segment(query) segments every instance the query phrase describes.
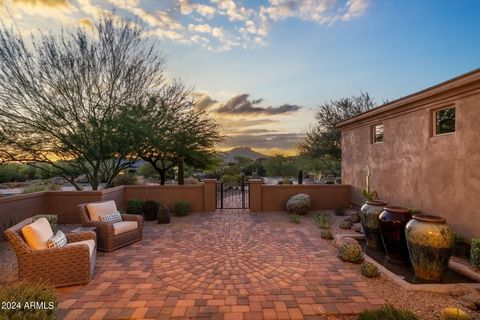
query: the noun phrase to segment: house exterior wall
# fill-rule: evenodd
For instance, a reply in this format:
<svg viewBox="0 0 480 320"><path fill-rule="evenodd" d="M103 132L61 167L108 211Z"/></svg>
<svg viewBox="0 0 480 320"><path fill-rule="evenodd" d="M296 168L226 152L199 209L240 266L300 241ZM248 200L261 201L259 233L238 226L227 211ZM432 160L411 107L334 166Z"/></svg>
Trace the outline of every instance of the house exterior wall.
<svg viewBox="0 0 480 320"><path fill-rule="evenodd" d="M370 189L378 192L379 198L386 201L390 204L419 209L423 212L441 216L447 219L447 223L457 232L467 238L480 237L480 80L468 85L441 92L382 113L378 112L373 116L354 121L340 127L342 131L342 182L352 185L352 204L361 205L363 201L362 191L365 187L366 167L371 169ZM433 110L450 105L456 106L456 133L437 136L433 135ZM384 143L372 144L372 124L384 123Z"/></svg>

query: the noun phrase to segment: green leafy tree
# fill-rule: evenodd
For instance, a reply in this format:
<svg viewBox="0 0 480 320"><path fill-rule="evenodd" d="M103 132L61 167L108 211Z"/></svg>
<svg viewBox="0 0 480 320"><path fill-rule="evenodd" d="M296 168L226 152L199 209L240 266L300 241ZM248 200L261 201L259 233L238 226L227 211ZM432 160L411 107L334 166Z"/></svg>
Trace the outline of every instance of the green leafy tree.
<svg viewBox="0 0 480 320"><path fill-rule="evenodd" d="M291 177L295 176L299 168L295 165L294 158L288 157L281 155L277 154L269 158L265 161L265 165L266 171L268 176L274 176Z"/></svg>
<svg viewBox="0 0 480 320"><path fill-rule="evenodd" d="M164 61L157 49L149 40L142 26L135 22L117 20L110 16L105 16L96 23L92 31L81 28L65 30L57 34L42 34L28 42L17 32L4 27L0 28L0 134L12 155L13 160L31 164L53 172L65 178L78 189L75 179L78 172L84 174L95 191L103 180L109 187L119 172L131 166L137 158L134 149L138 144L136 131L132 131L132 118L135 118L134 106L146 104L151 94L165 83L163 75Z"/></svg>
<svg viewBox="0 0 480 320"><path fill-rule="evenodd" d="M334 160L340 160L341 156L341 132L336 128L336 124L340 122L372 109L376 105L372 98L368 94L363 92L359 95L330 101L319 106L315 114L316 124L312 129L307 131L303 140L299 142L298 147L300 154L312 157L322 157L327 156Z"/></svg>

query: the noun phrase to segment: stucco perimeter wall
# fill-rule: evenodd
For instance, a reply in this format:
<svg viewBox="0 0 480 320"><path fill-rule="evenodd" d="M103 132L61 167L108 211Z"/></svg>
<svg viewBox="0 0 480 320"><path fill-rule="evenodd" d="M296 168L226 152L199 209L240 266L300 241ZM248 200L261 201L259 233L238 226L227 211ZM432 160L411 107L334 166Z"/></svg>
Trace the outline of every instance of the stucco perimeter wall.
<svg viewBox="0 0 480 320"><path fill-rule="evenodd" d="M480 236L480 91L476 90L456 96L438 96L434 102L424 101L413 107L406 105L401 113L394 114L388 113L342 130L342 182L352 185L352 202L358 205L363 202L362 191L365 186L366 165L371 168L370 188L377 191L381 199L386 200L389 204L419 209L424 212L445 217L455 231L468 238ZM456 105L456 133L434 137L432 127L433 109L451 105ZM384 125L384 142L379 144L371 144L371 125L382 121Z"/></svg>
<svg viewBox="0 0 480 320"><path fill-rule="evenodd" d="M192 207L192 211L197 212L204 211L204 184L201 183L196 185L186 185L180 186L176 185L154 186L125 186L123 198L124 204L125 206L129 199L149 200L155 200L167 206L171 209L176 201L182 200L189 201Z"/></svg>
<svg viewBox="0 0 480 320"><path fill-rule="evenodd" d="M47 203L44 191L39 193L25 194L0 198L0 240L3 236L3 231L7 228L25 219L40 213L46 212L47 208Z"/></svg>
<svg viewBox="0 0 480 320"><path fill-rule="evenodd" d="M312 203L312 210L318 210L342 208L348 208L350 205L350 185L343 185L261 185L260 188L251 187L250 201L251 211L285 211L285 205L289 198L295 194L304 193L310 196ZM258 199L262 201L258 205Z"/></svg>

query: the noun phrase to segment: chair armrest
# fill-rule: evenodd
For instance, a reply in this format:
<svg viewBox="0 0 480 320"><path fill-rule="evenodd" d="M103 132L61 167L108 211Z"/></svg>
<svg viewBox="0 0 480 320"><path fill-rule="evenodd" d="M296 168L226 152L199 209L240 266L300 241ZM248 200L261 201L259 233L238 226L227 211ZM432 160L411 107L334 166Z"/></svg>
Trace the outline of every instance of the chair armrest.
<svg viewBox="0 0 480 320"><path fill-rule="evenodd" d="M139 228L143 228L144 221L142 216L141 215L131 214L121 214L123 221L136 221L138 224Z"/></svg>
<svg viewBox="0 0 480 320"><path fill-rule="evenodd" d="M87 231L83 232L75 232L65 233L68 243L76 242L86 240L92 239L96 241L95 242L97 241L96 233L92 231Z"/></svg>
<svg viewBox="0 0 480 320"><path fill-rule="evenodd" d="M91 221L87 222L82 224L85 226L96 227L98 232L101 234L105 234L109 233L113 234L113 224L109 222Z"/></svg>

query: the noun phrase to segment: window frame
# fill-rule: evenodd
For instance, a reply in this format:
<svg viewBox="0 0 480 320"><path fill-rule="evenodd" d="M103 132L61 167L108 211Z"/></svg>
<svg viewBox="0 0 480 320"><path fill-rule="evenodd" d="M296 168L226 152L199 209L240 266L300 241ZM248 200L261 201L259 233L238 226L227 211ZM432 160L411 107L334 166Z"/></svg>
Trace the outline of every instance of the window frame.
<svg viewBox="0 0 480 320"><path fill-rule="evenodd" d="M457 130L457 108L456 104L452 103L445 106L437 108L432 109L431 112L431 133L432 137L451 135L455 134ZM455 111L454 131L450 132L442 133L437 133L437 113L440 111L445 110L447 109L454 109Z"/></svg>
<svg viewBox="0 0 480 320"><path fill-rule="evenodd" d="M385 128L384 122L377 122L379 123L372 124L371 127L371 143L374 144L381 144L384 142L384 138ZM382 133L383 133L381 141L377 141L376 138L376 127L381 125L382 127Z"/></svg>

